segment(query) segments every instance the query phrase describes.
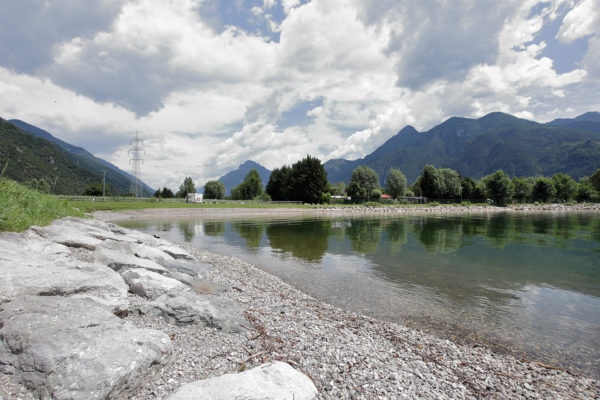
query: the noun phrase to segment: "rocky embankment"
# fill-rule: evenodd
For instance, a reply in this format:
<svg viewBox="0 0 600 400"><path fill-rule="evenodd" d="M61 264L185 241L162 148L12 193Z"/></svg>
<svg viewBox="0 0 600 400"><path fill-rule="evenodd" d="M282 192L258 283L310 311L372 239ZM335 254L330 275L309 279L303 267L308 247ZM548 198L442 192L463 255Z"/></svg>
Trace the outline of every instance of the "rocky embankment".
<svg viewBox="0 0 600 400"><path fill-rule="evenodd" d="M0 398L112 399L117 398L150 399L288 399L498 398L563 398L594 399L600 395L599 382L539 363L496 354L481 346L463 346L398 325L374 320L324 304L242 260L193 249L184 249L152 236L95 220L66 218L44 228L34 227L24 233L0 233Z"/></svg>

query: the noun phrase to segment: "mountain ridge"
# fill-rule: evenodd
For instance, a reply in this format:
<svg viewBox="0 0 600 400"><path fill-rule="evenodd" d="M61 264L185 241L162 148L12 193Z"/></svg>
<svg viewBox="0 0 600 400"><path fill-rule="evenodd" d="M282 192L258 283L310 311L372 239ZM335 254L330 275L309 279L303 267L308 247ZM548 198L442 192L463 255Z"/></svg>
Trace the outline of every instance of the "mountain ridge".
<svg viewBox="0 0 600 400"><path fill-rule="evenodd" d="M455 169L462 174L476 179L500 169L512 176L552 175L557 172L567 173L575 178L590 174L599 168L600 150L600 112L589 112L572 119L558 119L545 124L520 118L500 112L494 112L477 119L451 117L425 132L419 132L410 125L405 127L368 155L357 160L331 159L324 164L330 182L349 182L352 170L363 163L376 171L382 185L390 168L402 169L410 184L418 177L426 164Z"/></svg>
<svg viewBox="0 0 600 400"><path fill-rule="evenodd" d="M248 160L243 163L235 170L230 171L217 180L221 182L225 185L226 192L229 196L231 189L242 183L247 173L252 169L256 169L260 176L264 190L268 182L270 177L271 171L266 168L258 163L251 160Z"/></svg>
<svg viewBox="0 0 600 400"><path fill-rule="evenodd" d="M123 194L128 193L131 176L128 172L122 170L113 164L107 161L97 157L82 147L76 146L62 140L56 137L49 132L43 129L18 119L12 119L7 121L14 125L22 131L55 144L69 160L94 174L100 174L103 169L107 169L106 180L107 184L119 193ZM145 194L149 196L155 192L150 186L142 182Z"/></svg>

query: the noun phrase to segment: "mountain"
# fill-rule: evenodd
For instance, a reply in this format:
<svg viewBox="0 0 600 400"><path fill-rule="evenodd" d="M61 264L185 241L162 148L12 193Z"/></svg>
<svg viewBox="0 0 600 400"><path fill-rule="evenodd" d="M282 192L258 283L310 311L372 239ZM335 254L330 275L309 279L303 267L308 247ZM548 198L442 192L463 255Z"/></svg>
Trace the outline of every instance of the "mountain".
<svg viewBox="0 0 600 400"><path fill-rule="evenodd" d="M106 182L112 189L114 193L121 194L125 194L129 192L130 179L133 177L130 174L120 169L116 166L102 159L96 157L83 148L72 145L57 138L48 132L33 125L17 119L13 119L8 121L23 131L53 143L59 148L65 157L75 164L96 175L101 175L101 170L107 170L106 175ZM146 184L142 182L145 195L151 196L155 191Z"/></svg>
<svg viewBox="0 0 600 400"><path fill-rule="evenodd" d="M257 170L262 181L263 189L265 188L268 182L270 177L271 171L267 169L261 165L253 161L249 160L242 164L235 170L229 172L220 178L218 180L225 185L226 193L230 194L231 189L243 182L246 175L250 170L255 169Z"/></svg>
<svg viewBox="0 0 600 400"><path fill-rule="evenodd" d="M564 172L575 178L592 174L600 167L600 113L590 112L573 119L562 119L543 124L519 118L503 113L495 112L478 119L453 117L426 132L419 132L410 126L404 128L372 153L361 159L349 161L342 159L329 160L324 165L330 182L349 182L352 170L357 166L365 164L378 172L381 186L390 168L397 168L404 172L409 182L415 181L426 164L454 169L463 175L478 179L500 169L511 176L550 176L557 172Z"/></svg>
<svg viewBox="0 0 600 400"><path fill-rule="evenodd" d="M3 175L19 182L28 183L34 179L38 180L44 178L52 187L52 193L65 194L81 194L85 187L91 183L98 182L102 179L98 173L93 173L77 165L67 157L59 147L50 141L34 136L21 130L14 125L0 118L0 167L3 171Z"/></svg>
<svg viewBox="0 0 600 400"><path fill-rule="evenodd" d="M572 119L556 119L546 124L550 126L563 126L582 129L590 130L596 132L600 132L600 112L588 112L584 114Z"/></svg>

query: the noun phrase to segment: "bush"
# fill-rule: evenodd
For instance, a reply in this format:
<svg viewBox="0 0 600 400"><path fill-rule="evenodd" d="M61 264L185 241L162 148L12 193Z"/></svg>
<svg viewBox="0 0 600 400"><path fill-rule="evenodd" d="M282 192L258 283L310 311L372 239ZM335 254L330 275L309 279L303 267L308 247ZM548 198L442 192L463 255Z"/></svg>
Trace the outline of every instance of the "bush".
<svg viewBox="0 0 600 400"><path fill-rule="evenodd" d="M321 204L329 204L331 200L331 194L329 193L322 193L321 196Z"/></svg>
<svg viewBox="0 0 600 400"><path fill-rule="evenodd" d="M271 201L271 196L266 192L262 192L262 193L254 198L255 201L263 201L267 202Z"/></svg>

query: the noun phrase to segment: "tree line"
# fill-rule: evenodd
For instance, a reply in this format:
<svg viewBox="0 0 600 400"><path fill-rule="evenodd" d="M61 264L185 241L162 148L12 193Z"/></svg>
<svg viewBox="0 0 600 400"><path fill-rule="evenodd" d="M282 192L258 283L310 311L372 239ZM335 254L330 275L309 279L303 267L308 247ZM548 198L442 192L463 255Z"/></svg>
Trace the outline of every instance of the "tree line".
<svg viewBox="0 0 600 400"><path fill-rule="evenodd" d="M285 165L272 171L270 178L264 190L261 178L256 170L251 170L245 177L244 181L231 190L231 195L227 198L224 183L215 180L207 182L204 186L204 198L209 199L216 199L280 201L299 201L305 203L329 203L333 196L349 197L354 201L379 201L384 194L394 199L405 197L423 197L431 201L476 202L490 201L497 205L512 203L563 201L595 202L600 201L600 169L590 176L581 178L578 182L565 173L558 173L550 177L510 177L500 169L478 180L465 176L461 176L457 171L447 168L437 168L431 165L426 165L419 176L412 185L408 186L406 177L400 170L392 168L386 177L383 188L380 184L378 174L371 168L365 165L359 166L353 170L349 184L339 182L334 185L327 181L327 174L319 158L308 156L290 166ZM196 189L191 177L186 177L178 192L174 194L166 187L156 192L154 197L185 197L187 193L195 193Z"/></svg>

